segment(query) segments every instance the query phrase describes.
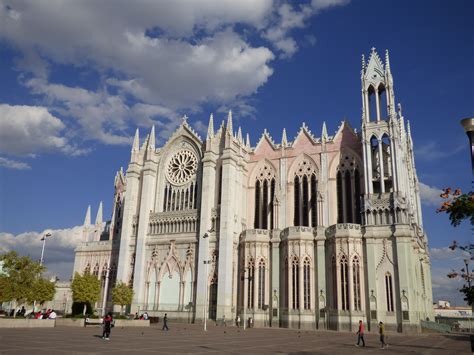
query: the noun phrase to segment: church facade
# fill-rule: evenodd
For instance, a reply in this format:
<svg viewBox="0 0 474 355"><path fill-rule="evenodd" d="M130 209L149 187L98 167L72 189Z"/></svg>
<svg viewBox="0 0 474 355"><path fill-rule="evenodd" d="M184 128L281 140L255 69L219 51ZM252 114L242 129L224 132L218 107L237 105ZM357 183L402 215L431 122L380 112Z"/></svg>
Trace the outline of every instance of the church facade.
<svg viewBox="0 0 474 355"><path fill-rule="evenodd" d="M419 191L409 122L405 123L400 104L396 105L388 51L383 62L373 48L367 62L363 56L361 75L362 118L360 130L354 129L344 120L335 134L329 135L324 122L317 138L304 122L294 140L290 142L284 129L279 145L265 130L255 146L251 146L248 133L245 139L240 128L234 129L231 111L216 131L211 114L206 140L202 140L185 120L162 147L155 147L155 127L141 143L138 129L133 142L130 162L125 173L121 170L116 174L112 219L103 223L101 204L94 225L88 209L84 225L83 242L77 247L74 272L91 272L103 281L102 300L107 309L112 308L111 289L118 280L133 286L134 296L130 311L162 316L165 311L171 319L200 323L204 317L215 320L252 319L255 326L264 326L315 329L353 330L362 319L372 332L382 320L388 329L403 331L419 330L421 320L432 317L432 289L427 237L423 229Z"/></svg>

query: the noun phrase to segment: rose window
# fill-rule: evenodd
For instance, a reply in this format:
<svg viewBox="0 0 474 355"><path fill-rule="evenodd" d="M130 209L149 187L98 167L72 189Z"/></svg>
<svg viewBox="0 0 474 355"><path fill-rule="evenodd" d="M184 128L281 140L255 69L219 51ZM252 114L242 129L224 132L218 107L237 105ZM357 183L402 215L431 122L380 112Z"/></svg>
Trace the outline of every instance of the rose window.
<svg viewBox="0 0 474 355"><path fill-rule="evenodd" d="M170 182L176 185L182 185L190 181L196 172L197 168L197 160L196 155L192 152L188 150L184 150L177 152L170 160L166 172L167 177Z"/></svg>

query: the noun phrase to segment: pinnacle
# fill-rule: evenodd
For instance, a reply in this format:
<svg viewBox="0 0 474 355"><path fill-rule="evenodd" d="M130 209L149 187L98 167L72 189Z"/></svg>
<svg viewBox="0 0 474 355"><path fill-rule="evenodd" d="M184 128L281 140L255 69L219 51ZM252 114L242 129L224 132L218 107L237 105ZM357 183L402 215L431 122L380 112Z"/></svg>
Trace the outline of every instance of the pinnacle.
<svg viewBox="0 0 474 355"><path fill-rule="evenodd" d="M230 110L229 109L227 121L227 126L226 126L228 133L229 131L232 135L233 134L233 130L232 117L232 111Z"/></svg>
<svg viewBox="0 0 474 355"><path fill-rule="evenodd" d="M209 120L207 135L207 139L210 139L214 137L214 129L213 114L211 113Z"/></svg>

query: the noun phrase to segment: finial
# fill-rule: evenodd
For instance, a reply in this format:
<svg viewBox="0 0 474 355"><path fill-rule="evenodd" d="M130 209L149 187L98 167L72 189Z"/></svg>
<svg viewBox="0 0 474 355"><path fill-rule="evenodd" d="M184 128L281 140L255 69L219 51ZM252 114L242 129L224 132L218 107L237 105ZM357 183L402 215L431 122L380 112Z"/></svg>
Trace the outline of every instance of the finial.
<svg viewBox="0 0 474 355"><path fill-rule="evenodd" d="M187 119L189 118L185 113L182 118L182 123L185 124L187 123Z"/></svg>
<svg viewBox="0 0 474 355"><path fill-rule="evenodd" d="M148 149L153 150L155 149L155 126L153 125L151 129L150 136L149 135Z"/></svg>
<svg viewBox="0 0 474 355"><path fill-rule="evenodd" d="M321 141L326 142L326 141L328 137L327 129L325 121L323 121L322 129L321 140Z"/></svg>
<svg viewBox="0 0 474 355"><path fill-rule="evenodd" d="M214 137L214 127L213 118L213 114L211 113L209 120L207 135L207 140L208 140Z"/></svg>
<svg viewBox="0 0 474 355"><path fill-rule="evenodd" d="M84 226L89 226L91 223L91 206L89 205L86 211L86 213L84 222Z"/></svg>
<svg viewBox="0 0 474 355"><path fill-rule="evenodd" d="M103 208L102 201L100 201L99 207L97 212L95 224L101 224L103 221Z"/></svg>
<svg viewBox="0 0 474 355"><path fill-rule="evenodd" d="M376 49L375 47L372 47L371 50L372 53L375 53Z"/></svg>
<svg viewBox="0 0 474 355"><path fill-rule="evenodd" d="M282 137L281 146L283 147L287 147L288 145L286 130L287 129L283 128Z"/></svg>
<svg viewBox="0 0 474 355"><path fill-rule="evenodd" d="M132 152L138 152L139 150L139 130L137 127L135 134L135 135L132 146Z"/></svg>
<svg viewBox="0 0 474 355"><path fill-rule="evenodd" d="M230 110L229 109L227 121L227 126L226 128L229 133L233 134L232 117L232 111Z"/></svg>
<svg viewBox="0 0 474 355"><path fill-rule="evenodd" d="M243 140L241 128L239 125L237 136L237 138L240 144L241 143L242 145L243 141Z"/></svg>
<svg viewBox="0 0 474 355"><path fill-rule="evenodd" d="M390 72L390 68L389 53L388 49L386 49L385 58L385 63L386 71L389 72Z"/></svg>
<svg viewBox="0 0 474 355"><path fill-rule="evenodd" d="M248 132L246 135L246 144L247 148L248 148L252 147L250 145L250 140Z"/></svg>

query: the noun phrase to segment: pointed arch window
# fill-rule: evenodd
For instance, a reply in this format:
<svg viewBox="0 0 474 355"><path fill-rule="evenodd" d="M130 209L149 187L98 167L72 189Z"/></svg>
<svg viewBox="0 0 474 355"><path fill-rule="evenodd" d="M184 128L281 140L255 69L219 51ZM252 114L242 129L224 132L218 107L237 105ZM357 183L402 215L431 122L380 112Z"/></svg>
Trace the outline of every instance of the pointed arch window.
<svg viewBox="0 0 474 355"><path fill-rule="evenodd" d="M258 287L258 309L263 309L265 304L265 263L262 259L259 263L259 275L258 282L259 280Z"/></svg>
<svg viewBox="0 0 474 355"><path fill-rule="evenodd" d="M292 309L299 309L299 263L297 258L295 257L292 262Z"/></svg>
<svg viewBox="0 0 474 355"><path fill-rule="evenodd" d="M310 297L311 293L311 289L310 268L310 261L307 257L304 261L303 271L304 293L304 309L308 311L311 307L311 299Z"/></svg>
<svg viewBox="0 0 474 355"><path fill-rule="evenodd" d="M294 179L294 226L317 226L317 173L316 168L312 162L307 159L303 159L297 166Z"/></svg>
<svg viewBox="0 0 474 355"><path fill-rule="evenodd" d="M84 270L84 274L90 274L91 268L90 264L87 264Z"/></svg>
<svg viewBox="0 0 474 355"><path fill-rule="evenodd" d="M97 277L99 277L99 265L97 262L96 264L93 271L93 275Z"/></svg>
<svg viewBox="0 0 474 355"><path fill-rule="evenodd" d="M300 223L300 180L298 176L297 175L294 179L294 207L295 205L294 214L294 225L299 227Z"/></svg>
<svg viewBox="0 0 474 355"><path fill-rule="evenodd" d="M337 217L338 223L343 223L344 221L344 206L343 201L342 180L342 176L341 171L338 171L336 179L337 189L337 203L338 219Z"/></svg>
<svg viewBox="0 0 474 355"><path fill-rule="evenodd" d="M361 201L360 180L360 174L358 169L355 169L354 174L354 187L355 191L354 195L355 201L355 223L360 224L361 222Z"/></svg>
<svg viewBox="0 0 474 355"><path fill-rule="evenodd" d="M313 174L311 177L311 199L310 203L311 213L311 225L312 227L316 227L318 223L317 222L317 185L316 176Z"/></svg>
<svg viewBox="0 0 474 355"><path fill-rule="evenodd" d="M385 285L386 293L387 311L390 312L394 312L393 292L393 287L392 276L388 271L385 276Z"/></svg>
<svg viewBox="0 0 474 355"><path fill-rule="evenodd" d="M360 264L359 259L356 255L353 259L353 265L352 263L353 271L352 269L353 278L353 285L354 291L353 289L354 301L354 310L359 311L361 310L361 295L360 274Z"/></svg>
<svg viewBox="0 0 474 355"><path fill-rule="evenodd" d="M341 309L344 310L349 310L349 292L348 271L348 264L347 259L345 255L343 255L340 261L340 277L341 299Z"/></svg>
<svg viewBox="0 0 474 355"><path fill-rule="evenodd" d="M273 229L274 225L274 206L275 184L275 173L272 167L265 165L259 169L256 179L255 188L255 200L254 229Z"/></svg>
<svg viewBox="0 0 474 355"><path fill-rule="evenodd" d="M346 211L346 219L347 223L353 223L352 212L353 212L352 189L351 178L351 174L349 170L346 170L345 175L345 185L346 199L345 203Z"/></svg>
<svg viewBox="0 0 474 355"><path fill-rule="evenodd" d="M255 193L255 209L254 228L256 229L260 228L260 185L260 181L258 181L256 182Z"/></svg>

